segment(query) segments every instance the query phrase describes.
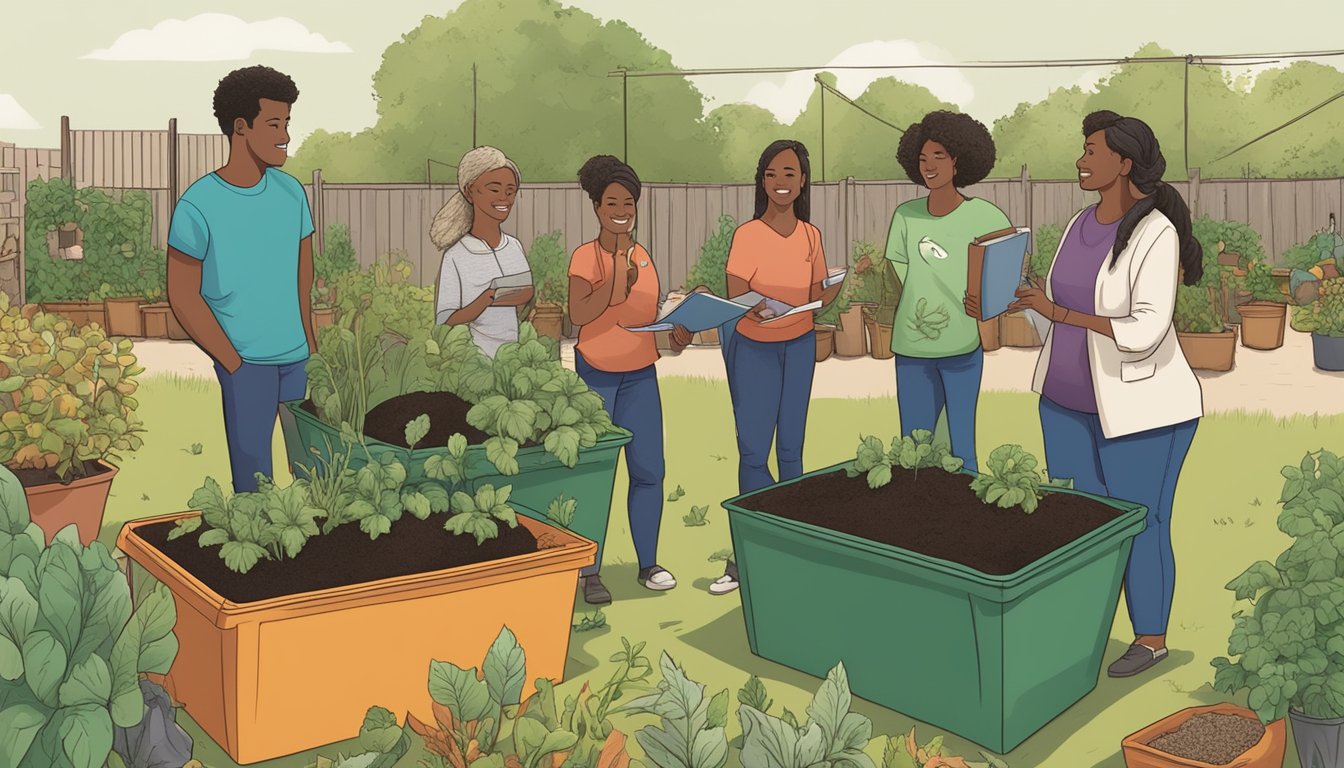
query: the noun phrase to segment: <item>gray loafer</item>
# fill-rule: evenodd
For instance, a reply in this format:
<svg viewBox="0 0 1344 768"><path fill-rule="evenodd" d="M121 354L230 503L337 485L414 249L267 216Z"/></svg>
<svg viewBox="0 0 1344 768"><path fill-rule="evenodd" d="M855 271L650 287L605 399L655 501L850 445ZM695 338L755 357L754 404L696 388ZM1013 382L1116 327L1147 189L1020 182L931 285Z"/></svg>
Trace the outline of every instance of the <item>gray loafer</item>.
<svg viewBox="0 0 1344 768"><path fill-rule="evenodd" d="M1128 648L1124 655L1111 664L1108 669L1108 675L1113 678L1122 678L1134 676L1152 667L1168 656L1167 649L1156 650L1140 644L1135 643Z"/></svg>
<svg viewBox="0 0 1344 768"><path fill-rule="evenodd" d="M611 595L600 579L598 575L594 574L583 578L582 585L585 602L591 605L607 605L611 603L612 599Z"/></svg>

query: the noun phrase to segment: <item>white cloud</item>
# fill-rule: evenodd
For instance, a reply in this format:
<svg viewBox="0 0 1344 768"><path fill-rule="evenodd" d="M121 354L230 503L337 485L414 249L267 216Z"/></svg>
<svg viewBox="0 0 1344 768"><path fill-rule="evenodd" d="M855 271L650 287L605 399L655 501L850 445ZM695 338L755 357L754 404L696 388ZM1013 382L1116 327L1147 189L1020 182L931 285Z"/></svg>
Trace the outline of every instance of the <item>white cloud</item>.
<svg viewBox="0 0 1344 768"><path fill-rule="evenodd" d="M13 95L6 94L0 94L0 129L19 130L40 130L41 126L30 113L26 111Z"/></svg>
<svg viewBox="0 0 1344 768"><path fill-rule="evenodd" d="M169 19L158 23L151 29L135 29L122 34L107 48L99 49L84 55L83 59L122 61L247 61L256 51L277 51L324 54L351 53L351 49L343 42L327 40L322 34L310 31L304 24L289 18L279 17L264 21L247 22L235 16L217 13L204 13L187 20Z"/></svg>
<svg viewBox="0 0 1344 768"><path fill-rule="evenodd" d="M1078 87L1085 92L1096 92L1101 81L1108 78L1116 71L1116 67L1090 67L1079 70L1076 80L1070 85Z"/></svg>
<svg viewBox="0 0 1344 768"><path fill-rule="evenodd" d="M856 99L875 80L886 77L894 77L902 81L927 87L936 97L963 107L974 97L974 88L958 69L928 69L874 70L835 70L837 91ZM848 66L881 66L911 64L935 64L952 60L929 46L906 40L891 41L872 41L851 46L827 63L827 67ZM745 100L771 111L781 122L790 123L799 116L816 88L813 71L787 74L779 79L760 82L749 91ZM926 49L937 58L925 54Z"/></svg>

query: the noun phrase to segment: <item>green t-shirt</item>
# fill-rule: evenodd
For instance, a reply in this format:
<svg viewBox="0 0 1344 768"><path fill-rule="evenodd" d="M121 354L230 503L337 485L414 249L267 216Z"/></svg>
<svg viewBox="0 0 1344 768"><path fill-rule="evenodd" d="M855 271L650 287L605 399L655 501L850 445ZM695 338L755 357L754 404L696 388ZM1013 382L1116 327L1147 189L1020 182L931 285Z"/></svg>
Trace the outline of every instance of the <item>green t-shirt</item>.
<svg viewBox="0 0 1344 768"><path fill-rule="evenodd" d="M903 290L892 330L892 351L898 355L922 358L945 358L973 352L980 344L978 325L964 310L968 265L968 246L977 237L1012 226L1006 215L992 203L978 197L965 200L950 214L940 217L931 215L928 210L928 197L924 196L901 205L894 212L885 254L894 264L903 281Z"/></svg>

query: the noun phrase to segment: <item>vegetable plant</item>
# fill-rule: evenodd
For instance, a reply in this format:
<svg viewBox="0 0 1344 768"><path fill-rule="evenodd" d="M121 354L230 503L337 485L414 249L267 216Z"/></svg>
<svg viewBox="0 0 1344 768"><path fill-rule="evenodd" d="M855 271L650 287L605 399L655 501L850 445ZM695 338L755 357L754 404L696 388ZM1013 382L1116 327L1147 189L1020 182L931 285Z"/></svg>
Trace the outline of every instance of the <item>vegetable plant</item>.
<svg viewBox="0 0 1344 768"><path fill-rule="evenodd" d="M1334 337L1344 337L1344 278L1333 278L1319 281L1319 297L1309 305L1294 307L1292 325L1296 330Z"/></svg>
<svg viewBox="0 0 1344 768"><path fill-rule="evenodd" d="M133 599L128 582L101 542L82 547L74 526L65 527L46 547L44 534L32 521L19 479L0 467L0 614L0 757L8 767L43 768L60 765L95 768L107 762L117 739L128 743L127 732L141 723L146 706L140 678L144 674L166 674L177 653L175 603L163 584L138 582Z"/></svg>
<svg viewBox="0 0 1344 768"><path fill-rule="evenodd" d="M549 504L546 513L547 517L562 527L569 528L572 524L577 506L577 499L567 498L562 494Z"/></svg>
<svg viewBox="0 0 1344 768"><path fill-rule="evenodd" d="M1034 513L1046 492L1042 485L1042 475L1037 469L1038 459L1019 445L1002 445L992 451L987 464L988 472L979 474L972 480L971 487L981 501L1004 508L1020 507L1027 514ZM1048 480L1044 481L1048 487L1063 488L1072 488L1072 480Z"/></svg>
<svg viewBox="0 0 1344 768"><path fill-rule="evenodd" d="M670 504L678 501L685 496L685 492L682 486L678 485L674 491L670 493L667 500Z"/></svg>
<svg viewBox="0 0 1344 768"><path fill-rule="evenodd" d="M882 282L881 263L886 260L880 246L870 241L854 241L852 248L850 274L847 278L848 300L853 304L866 304L875 305L881 300Z"/></svg>
<svg viewBox="0 0 1344 768"><path fill-rule="evenodd" d="M445 524L445 528L455 534L471 534L479 544L499 536L499 523L503 523L512 528L518 527L516 513L507 503L512 487L507 485L497 489L490 485L485 485L478 488L474 496L459 491L452 494L451 501L452 515Z"/></svg>
<svg viewBox="0 0 1344 768"><path fill-rule="evenodd" d="M1028 275L1033 278L1044 281L1048 274L1063 236L1063 231L1061 226L1051 224L1043 226L1034 233L1033 250L1029 257L1027 268Z"/></svg>
<svg viewBox="0 0 1344 768"><path fill-rule="evenodd" d="M327 226L323 240L323 249L315 253L313 261L315 277L329 283L336 278L358 271L359 267L357 255L350 234L348 225L341 224Z"/></svg>
<svg viewBox="0 0 1344 768"><path fill-rule="evenodd" d="M878 489L891 483L894 468L898 467L914 472L916 481L920 469L938 468L951 473L959 472L963 466L964 461L951 455L947 443L935 440L932 432L928 430L914 430L911 435L893 438L890 449L885 449L880 439L872 436L862 436L853 464L845 469L851 479L865 474L870 489Z"/></svg>
<svg viewBox="0 0 1344 768"><path fill-rule="evenodd" d="M733 235L737 225L734 217L724 214L719 217L717 230L712 233L702 246L700 256L687 274L685 287L692 288L704 285L716 296L723 297L727 296L726 275L726 268Z"/></svg>
<svg viewBox="0 0 1344 768"><path fill-rule="evenodd" d="M1285 466L1281 471L1284 480L1277 526L1294 541L1274 562L1258 561L1226 585L1238 600L1251 601L1251 612L1239 610L1233 615L1234 627L1228 640L1228 656L1213 659L1215 689L1229 694L1249 688L1248 705L1265 724L1283 718L1290 709L1314 718L1330 719L1344 717L1344 562L1339 553L1344 544L1344 462L1335 453L1322 450L1307 453L1298 465Z"/></svg>
<svg viewBox="0 0 1344 768"><path fill-rule="evenodd" d="M851 697L847 676L842 663L831 670L807 709L808 720L800 724L792 724L745 703L740 706L739 713L743 731L742 768L822 768L830 766L848 766L852 768L875 768L874 762L864 753L872 734L872 722L866 717L850 711Z"/></svg>
<svg viewBox="0 0 1344 768"><path fill-rule="evenodd" d="M414 269L403 253L390 252L365 269L337 275L330 280L336 291L341 325L348 325L355 316L361 316L377 337L389 331L406 340L418 333L428 333L434 324L434 287L414 284L410 279Z"/></svg>
<svg viewBox="0 0 1344 768"><path fill-rule="evenodd" d="M937 736L921 747L915 739L915 727L907 735L888 738L882 763L882 768L1009 768L1006 762L982 751L983 762L970 762L959 756L951 755L949 750L944 745L944 737Z"/></svg>
<svg viewBox="0 0 1344 768"><path fill-rule="evenodd" d="M691 527L703 526L707 524L707 520L708 506L693 506L690 512L683 516L683 521L686 526Z"/></svg>
<svg viewBox="0 0 1344 768"><path fill-rule="evenodd" d="M173 540L198 530L203 524L208 529L199 538L200 547L220 546L220 556L231 571L247 574L262 558L276 560L296 557L308 540L319 532L316 520L323 512L310 503L306 482L298 480L286 488L279 488L264 475L257 473L258 491L226 495L218 482L210 477L191 497L189 508L202 511L200 516L179 520L168 538Z"/></svg>
<svg viewBox="0 0 1344 768"><path fill-rule="evenodd" d="M762 713L768 713L773 705L773 700L769 698L765 685L757 676L751 675L745 685L738 692L737 697L739 704L750 707Z"/></svg>
<svg viewBox="0 0 1344 768"><path fill-rule="evenodd" d="M142 427L136 415L139 368L131 340L109 338L101 328L92 324L79 329L62 316L41 312L37 305L11 306L7 295L0 291L0 403L5 407L0 422L0 462L14 470L50 470L66 482L86 476L91 462L118 458L117 452L138 450L142 445Z"/></svg>
<svg viewBox="0 0 1344 768"><path fill-rule="evenodd" d="M655 691L631 701L617 710L623 713L656 715L660 720L658 724L647 726L636 732L635 737L650 761L658 766L688 768L722 768L728 757L728 744L725 730L729 703L728 689L724 689L707 699L704 686L689 679L684 672L665 651L661 656L660 667L663 678Z"/></svg>
<svg viewBox="0 0 1344 768"><path fill-rule="evenodd" d="M605 628L607 625L605 615L600 609L589 616L582 617L579 623L573 626L574 632L585 632Z"/></svg>
<svg viewBox="0 0 1344 768"><path fill-rule="evenodd" d="M1193 219L1191 228L1193 236L1200 242L1207 261L1211 256L1216 264L1217 256L1222 253L1237 254L1242 263L1263 260L1264 252L1261 238L1258 232L1244 222L1229 220L1216 220L1206 215Z"/></svg>
<svg viewBox="0 0 1344 768"><path fill-rule="evenodd" d="M413 732L409 726L398 726L396 716L390 711L382 707L374 706L367 711L357 737L358 752L349 756L341 754L334 760L318 755L316 762L308 768L393 768L411 748Z"/></svg>
<svg viewBox="0 0 1344 768"><path fill-rule="evenodd" d="M1272 273L1271 267L1263 261L1257 260L1248 262L1245 276L1240 278L1238 288L1250 296L1251 301L1268 302L1283 304L1287 302L1287 297L1280 289Z"/></svg>
<svg viewBox="0 0 1344 768"><path fill-rule="evenodd" d="M541 303L566 306L568 299L568 278L567 273L569 257L564 244L563 232L559 230L536 236L527 253L527 259L531 272L534 286L535 302Z"/></svg>
<svg viewBox="0 0 1344 768"><path fill-rule="evenodd" d="M1174 317L1174 324L1178 332L1189 333L1217 333L1225 330L1220 298L1222 293L1202 284L1191 286L1181 284L1177 289Z"/></svg>

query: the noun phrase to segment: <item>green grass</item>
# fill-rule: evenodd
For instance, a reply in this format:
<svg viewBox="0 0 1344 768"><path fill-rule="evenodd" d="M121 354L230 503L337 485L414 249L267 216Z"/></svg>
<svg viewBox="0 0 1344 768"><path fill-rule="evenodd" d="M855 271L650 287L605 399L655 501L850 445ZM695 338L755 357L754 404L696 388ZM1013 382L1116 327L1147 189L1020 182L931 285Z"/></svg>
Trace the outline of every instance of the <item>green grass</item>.
<svg viewBox="0 0 1344 768"><path fill-rule="evenodd" d="M1339 446L1344 417L1277 419L1268 416L1234 413L1208 416L1200 425L1179 486L1173 524L1178 577L1169 637L1172 655L1157 672L1124 682L1102 678L1094 691L1005 758L1013 768L1121 768L1120 741L1130 733L1178 709L1224 700L1210 689L1212 657L1225 654L1235 603L1223 586L1256 559L1273 559L1290 541L1276 529L1281 466L1298 463L1307 450ZM667 462L666 493L682 484L686 498L665 506L659 561L677 576L679 587L662 595L640 588L624 508L626 481L623 465L618 474L603 573L615 603L603 609L607 627L572 634L565 692L587 680L599 683L611 674L606 661L625 638L647 641L651 659L665 650L711 692L727 687L734 695L753 673L764 681L777 705L802 713L820 680L753 656L747 646L738 596L713 597L704 590L722 571L722 563L708 563L708 556L731 545L721 500L736 495L736 449L726 385L702 380L663 379L666 436ZM228 474L217 390L212 381L151 378L143 383L141 413L149 430L143 450L127 459L116 482L101 540L111 544L125 520L179 511L207 474L226 481ZM861 432L888 439L898 431L897 409L892 399L816 400L811 407L804 466L815 469L851 458ZM1012 441L1041 456L1042 445L1034 395L991 393L982 396L979 414L979 452L982 457L999 444ZM856 709L874 720L874 734L899 734L918 724L921 742L941 732L873 704L856 700ZM195 738L197 758L212 768L234 766L183 713L179 718ZM1107 661L1121 653L1132 637L1122 602L1107 650ZM280 768L308 766L319 752L333 757L345 744L256 765ZM679 518L694 505L710 505L707 525L688 527ZM975 746L949 734L948 745L973 759L979 756ZM576 598L576 623L594 610ZM647 718L617 725L630 732L647 723ZM415 766L419 757L414 749L399 765ZM741 731L734 713L728 735L736 739ZM1300 768L1290 744L1286 767ZM869 752L880 759L883 743L875 740ZM190 451L194 443L203 445L199 456ZM276 456L283 456L277 432Z"/></svg>

